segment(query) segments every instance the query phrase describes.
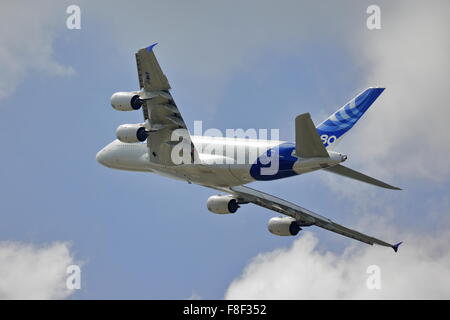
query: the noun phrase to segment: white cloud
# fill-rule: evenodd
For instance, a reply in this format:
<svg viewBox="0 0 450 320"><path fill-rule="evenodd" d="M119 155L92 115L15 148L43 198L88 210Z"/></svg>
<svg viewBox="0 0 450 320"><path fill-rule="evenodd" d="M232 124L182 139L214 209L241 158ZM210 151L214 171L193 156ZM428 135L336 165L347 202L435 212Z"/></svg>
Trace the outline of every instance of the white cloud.
<svg viewBox="0 0 450 320"><path fill-rule="evenodd" d="M450 253L447 248L450 238L450 232L443 233L437 236L430 237L414 235L402 235L407 245L400 248L399 253L394 253L391 249L383 247L357 246L349 248L342 254L317 249L318 239L311 233L307 232L288 249L279 249L271 252L258 255L245 269L242 275L231 283L225 295L225 299L434 299L450 299ZM372 265L380 266L381 273L381 290L368 290L366 283L368 277L367 268Z"/></svg>
<svg viewBox="0 0 450 320"><path fill-rule="evenodd" d="M202 298L199 294L194 291L193 291L191 295L187 300L201 300Z"/></svg>
<svg viewBox="0 0 450 320"><path fill-rule="evenodd" d="M394 174L415 178L424 178L443 181L450 175L450 167L447 162L450 157L450 138L448 127L450 116L448 85L450 81L450 62L448 58L450 51L450 38L448 34L450 23L447 13L450 9L450 3L446 1L394 1L381 3L382 29L377 31L360 30L351 44L362 63L370 67L367 76L367 83L371 85L379 85L387 88L356 130L359 134L350 134L343 142L345 151L354 156L349 159L370 168L371 172Z"/></svg>
<svg viewBox="0 0 450 320"><path fill-rule="evenodd" d="M31 244L15 242L6 242L0 242L0 299L61 299L66 298L75 291L66 289L66 279L70 275L66 274L66 267L75 263L70 251L69 243L56 242L46 246L38 246Z"/></svg>
<svg viewBox="0 0 450 320"><path fill-rule="evenodd" d="M46 73L51 75L64 76L73 74L74 70L70 67L66 67L60 64L55 60L53 52L53 42L58 30L63 31L65 27L65 21L66 13L60 6L51 1L41 1L37 2L27 1L16 1L12 2L2 2L0 9L0 28L3 32L0 38L0 98L6 97L14 92L19 84L25 79L30 71L37 71Z"/></svg>

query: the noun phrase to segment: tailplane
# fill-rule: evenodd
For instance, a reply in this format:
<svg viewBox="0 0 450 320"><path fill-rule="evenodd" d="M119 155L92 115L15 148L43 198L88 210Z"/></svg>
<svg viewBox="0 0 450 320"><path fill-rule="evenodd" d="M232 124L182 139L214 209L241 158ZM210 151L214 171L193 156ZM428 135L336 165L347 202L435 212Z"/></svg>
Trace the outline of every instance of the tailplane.
<svg viewBox="0 0 450 320"><path fill-rule="evenodd" d="M351 169L342 165L338 164L338 165L324 169L327 171L343 176L373 185L384 188L396 190L401 190L400 188L393 186L381 181Z"/></svg>
<svg viewBox="0 0 450 320"><path fill-rule="evenodd" d="M338 141L349 131L368 109L384 90L384 88L368 88L346 104L327 119L316 127L317 131L324 146L328 148L333 145Z"/></svg>

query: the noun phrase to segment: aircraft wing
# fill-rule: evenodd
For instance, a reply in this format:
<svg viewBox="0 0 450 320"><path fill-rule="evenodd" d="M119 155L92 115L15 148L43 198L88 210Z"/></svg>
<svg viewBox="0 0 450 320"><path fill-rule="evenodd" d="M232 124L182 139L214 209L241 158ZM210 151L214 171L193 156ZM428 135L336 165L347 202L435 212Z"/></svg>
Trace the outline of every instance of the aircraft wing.
<svg viewBox="0 0 450 320"><path fill-rule="evenodd" d="M217 189L231 194L237 197L240 203L247 203L249 202L257 205L280 213L292 217L296 219L300 226L309 226L314 225L342 235L371 245L376 244L393 248L396 253L401 242L394 245L338 224L329 219L304 208L287 201L260 191L244 186L235 186L237 187L221 188L217 188Z"/></svg>
<svg viewBox="0 0 450 320"><path fill-rule="evenodd" d="M168 90L171 88L166 77L162 71L157 60L152 48L156 47L156 43L148 47L141 49L135 54L140 87L141 89L143 88L147 91L155 91Z"/></svg>
<svg viewBox="0 0 450 320"><path fill-rule="evenodd" d="M188 157L192 163L198 156L189 134L187 127L173 98L169 91L171 88L167 79L161 69L154 53L153 49L156 43L148 47L140 49L136 54L136 61L139 80L141 90L140 97L144 102L142 108L147 129L149 133L147 141L151 161L165 165L174 165L171 157L172 149L179 141L172 141L172 136L175 130L183 137L183 142L189 144L189 148L185 148L191 153Z"/></svg>

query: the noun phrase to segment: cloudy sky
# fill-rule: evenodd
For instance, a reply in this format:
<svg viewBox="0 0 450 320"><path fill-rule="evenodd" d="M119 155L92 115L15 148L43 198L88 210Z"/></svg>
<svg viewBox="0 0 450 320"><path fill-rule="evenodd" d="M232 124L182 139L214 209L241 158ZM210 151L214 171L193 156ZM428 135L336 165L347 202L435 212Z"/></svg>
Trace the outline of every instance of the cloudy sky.
<svg viewBox="0 0 450 320"><path fill-rule="evenodd" d="M303 299L450 298L450 201L450 153L448 85L450 79L448 1L255 1L134 1L132 5L123 1L77 1L81 9L81 30L66 29L67 8L73 1L42 1L3 2L0 6L0 134L2 141L0 180L0 298L132 299L234 298ZM255 188L280 196L340 222L391 242L405 241L397 254L387 248L367 246L314 227L305 230L298 238L278 238L267 231L267 220L275 214L253 205L243 206L236 215L220 216L207 212L206 200L214 191L149 174L114 171L95 162L95 153L114 138L117 125L141 121L141 113L118 113L110 107L109 98L113 92L134 90L138 87L134 51L155 42L158 59L173 88L172 93L189 127L197 120L203 120L203 128L279 128L282 140L293 141L295 116L308 111L318 123L367 86L382 86L388 88L337 149L349 155L348 165L405 189L399 192L380 189L320 172L279 181L252 184ZM381 7L381 30L366 29L366 8L373 3ZM81 265L81 290L66 290L67 265ZM381 283L380 290L367 289L368 266L379 266Z"/></svg>

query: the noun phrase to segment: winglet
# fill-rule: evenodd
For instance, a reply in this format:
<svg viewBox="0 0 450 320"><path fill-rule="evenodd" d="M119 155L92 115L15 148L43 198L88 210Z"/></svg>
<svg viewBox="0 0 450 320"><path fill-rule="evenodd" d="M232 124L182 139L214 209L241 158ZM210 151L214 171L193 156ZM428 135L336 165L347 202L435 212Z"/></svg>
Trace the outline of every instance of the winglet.
<svg viewBox="0 0 450 320"><path fill-rule="evenodd" d="M393 250L396 252L397 252L399 247L403 242L400 242L394 245L392 245Z"/></svg>
<svg viewBox="0 0 450 320"><path fill-rule="evenodd" d="M146 48L147 51L150 52L152 51L153 47L157 45L159 43L155 43L151 45Z"/></svg>

